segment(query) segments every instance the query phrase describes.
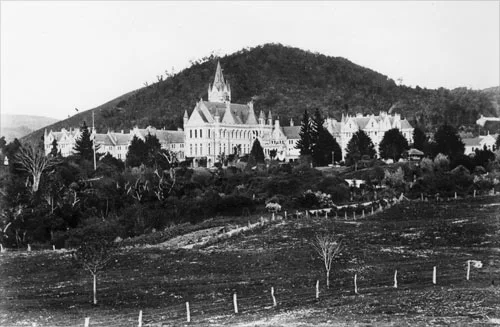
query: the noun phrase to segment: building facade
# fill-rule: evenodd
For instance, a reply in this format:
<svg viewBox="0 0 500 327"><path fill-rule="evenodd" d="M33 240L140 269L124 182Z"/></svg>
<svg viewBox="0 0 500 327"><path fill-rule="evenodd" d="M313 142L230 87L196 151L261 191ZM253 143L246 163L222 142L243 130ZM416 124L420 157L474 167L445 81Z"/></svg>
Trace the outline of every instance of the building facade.
<svg viewBox="0 0 500 327"><path fill-rule="evenodd" d="M242 104L231 103L231 89L228 81L224 79L220 63L218 63L213 83L208 86L208 101L200 99L189 116L186 110L184 117L185 147L185 156L193 158L194 166L205 160L209 167L220 160L222 156L226 156L230 154L236 154L240 156L250 153L254 142L257 138L262 146L266 157L270 157L271 151L276 149L276 157L282 160L295 160L299 154L295 147L298 137L299 126L280 127L279 119L273 120L271 110L267 115L261 111L257 117L253 102Z"/></svg>
<svg viewBox="0 0 500 327"><path fill-rule="evenodd" d="M336 139L342 150L342 158L345 159L346 148L353 135L359 130L363 130L371 139L379 156L379 145L386 131L395 128L399 129L408 142L409 143L413 143L413 131L414 129L409 122L398 114L391 115L385 112L380 112L378 116L372 115L366 115L358 114L354 116L348 115L342 115L342 118L340 122L332 118L328 118L325 123L327 129Z"/></svg>
<svg viewBox="0 0 500 327"><path fill-rule="evenodd" d="M169 150L175 153L179 161L184 160L184 132L181 130L159 130L150 126L145 129L134 128L127 133L122 130L119 134L118 132L96 133L94 129L91 134L91 139L94 140L97 148L97 153L105 155L109 153L112 156L123 161L125 161L129 146L134 136L144 141L146 136L150 134L157 137L163 149ZM49 154L53 147L52 143L56 139L58 151L65 157L74 154L74 149L76 142L81 136L81 132L79 128L67 130L63 128L58 132L51 131L44 134L44 145L45 153Z"/></svg>

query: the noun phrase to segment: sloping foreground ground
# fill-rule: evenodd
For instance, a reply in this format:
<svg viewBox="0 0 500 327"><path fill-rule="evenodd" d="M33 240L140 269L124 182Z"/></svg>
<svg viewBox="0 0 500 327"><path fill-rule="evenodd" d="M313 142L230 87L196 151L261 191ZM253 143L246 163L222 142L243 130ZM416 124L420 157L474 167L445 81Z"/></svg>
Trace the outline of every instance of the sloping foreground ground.
<svg viewBox="0 0 500 327"><path fill-rule="evenodd" d="M64 252L8 252L0 255L0 326L83 326L84 318L90 316L90 326L137 326L139 310L143 310L143 326L177 326L186 324L185 302L190 301L191 325L202 326L218 325L227 326L362 326L493 325L500 320L500 197L485 198L435 203L402 203L383 212L356 221L330 218L291 218L266 225L232 237L194 249L173 249L165 247L145 247L123 250L109 269L104 272L98 281L98 306L90 305L92 287L90 275L73 265L70 255ZM330 290L325 288L323 267L309 244L316 233L332 230L343 239L344 248L332 274ZM482 268L471 267L470 280L466 281L467 259L482 262ZM353 274L357 274L359 294L353 294ZM234 314L233 293L238 295L239 314ZM273 307L270 288L274 289L278 307ZM315 283L320 280L319 301L315 295ZM398 272L398 289L393 287L396 268ZM432 273L436 265L436 284L432 284Z"/></svg>

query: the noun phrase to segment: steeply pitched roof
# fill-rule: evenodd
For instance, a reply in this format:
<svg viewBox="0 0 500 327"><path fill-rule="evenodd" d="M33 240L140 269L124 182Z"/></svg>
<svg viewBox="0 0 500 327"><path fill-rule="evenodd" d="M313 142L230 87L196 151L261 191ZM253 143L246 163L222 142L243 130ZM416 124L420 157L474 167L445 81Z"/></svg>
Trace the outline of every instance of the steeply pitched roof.
<svg viewBox="0 0 500 327"><path fill-rule="evenodd" d="M169 143L184 143L184 131L177 131L167 130L168 139Z"/></svg>
<svg viewBox="0 0 500 327"><path fill-rule="evenodd" d="M476 137L472 138L465 138L461 140L464 142L465 146L479 146L480 144L480 139L479 137Z"/></svg>
<svg viewBox="0 0 500 327"><path fill-rule="evenodd" d="M409 129L413 128L409 122L405 119L404 119L402 120L401 121L401 129Z"/></svg>
<svg viewBox="0 0 500 327"><path fill-rule="evenodd" d="M227 105L224 103L203 101L203 103L213 117L217 114L221 117L221 121L232 121L228 119L229 117L225 118L225 115L230 115L235 124L247 124L248 122L250 107L247 105L231 103L229 105L229 112L227 109ZM207 121L206 117L204 117L204 120Z"/></svg>
<svg viewBox="0 0 500 327"><path fill-rule="evenodd" d="M360 129L365 129L365 128L368 123L370 119L370 117L355 117L354 120Z"/></svg>
<svg viewBox="0 0 500 327"><path fill-rule="evenodd" d="M300 133L301 126L284 126L283 128L282 126L283 134L289 139L299 139L300 137L299 133Z"/></svg>

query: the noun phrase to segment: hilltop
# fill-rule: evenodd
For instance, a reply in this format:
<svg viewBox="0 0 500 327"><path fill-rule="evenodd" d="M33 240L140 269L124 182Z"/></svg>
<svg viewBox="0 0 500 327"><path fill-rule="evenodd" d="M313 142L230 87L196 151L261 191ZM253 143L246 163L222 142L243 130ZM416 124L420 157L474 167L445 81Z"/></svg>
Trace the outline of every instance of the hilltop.
<svg viewBox="0 0 500 327"><path fill-rule="evenodd" d="M156 83L123 95L94 109L97 131L129 129L134 126L144 127L149 126L173 128L182 127L182 117L185 110L190 112L198 100L207 96L208 83L212 81L217 62L220 60L225 76L231 84L233 103L244 103L254 99L256 112L271 110L285 125L293 117L297 124L305 109L319 108L325 114L339 119L342 113L377 113L382 110L400 113L412 122L431 130L446 120L453 125L472 126L479 115L496 116L497 111L488 94L483 92L465 88L432 90L418 87L413 88L397 84L391 79L384 75L340 57L332 57L278 44L267 44L253 48L248 48L220 58L213 56L202 58L180 72ZM91 111L89 110L47 127L56 131L63 127L77 127L84 120L91 122ZM40 130L27 137L24 141L38 141L44 132Z"/></svg>

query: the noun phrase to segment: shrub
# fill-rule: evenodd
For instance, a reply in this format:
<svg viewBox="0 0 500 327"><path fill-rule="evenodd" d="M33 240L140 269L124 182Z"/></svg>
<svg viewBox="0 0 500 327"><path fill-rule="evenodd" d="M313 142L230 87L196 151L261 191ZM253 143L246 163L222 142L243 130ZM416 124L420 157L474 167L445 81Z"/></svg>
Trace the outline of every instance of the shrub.
<svg viewBox="0 0 500 327"><path fill-rule="evenodd" d="M434 159L434 165L435 169L442 171L446 171L449 169L450 163L448 156L445 155L441 153L439 153Z"/></svg>
<svg viewBox="0 0 500 327"><path fill-rule="evenodd" d="M404 186L405 181L404 180L404 175L403 170L401 167L397 167L399 168L394 172L392 174L389 170L385 170L384 175L384 179L383 181L386 185L397 188L403 186Z"/></svg>

